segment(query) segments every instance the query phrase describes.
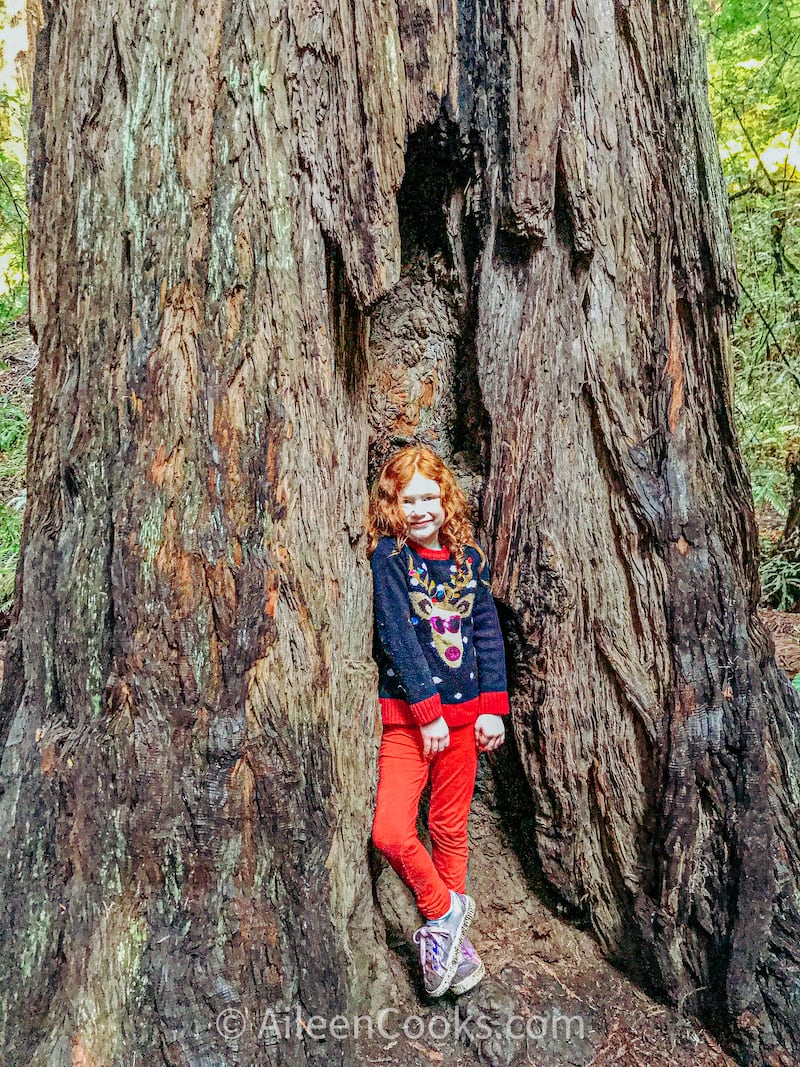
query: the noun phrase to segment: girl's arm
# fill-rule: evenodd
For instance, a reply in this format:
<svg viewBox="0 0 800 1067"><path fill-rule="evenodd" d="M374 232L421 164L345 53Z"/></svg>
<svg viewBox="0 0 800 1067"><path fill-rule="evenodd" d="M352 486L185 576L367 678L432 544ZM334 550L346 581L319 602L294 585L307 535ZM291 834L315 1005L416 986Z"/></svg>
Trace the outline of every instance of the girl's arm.
<svg viewBox="0 0 800 1067"><path fill-rule="evenodd" d="M504 646L496 608L490 586L490 574L488 564L484 563L479 569L475 600L472 613L474 646L478 665L478 676L480 695L480 715L500 716L509 713Z"/></svg>
<svg viewBox="0 0 800 1067"><path fill-rule="evenodd" d="M442 715L441 700L429 666L418 640L411 618L404 560L401 554L394 552L394 543L382 540L373 554L371 564L372 568L376 633L384 652L405 692L412 714L420 725L434 721Z"/></svg>

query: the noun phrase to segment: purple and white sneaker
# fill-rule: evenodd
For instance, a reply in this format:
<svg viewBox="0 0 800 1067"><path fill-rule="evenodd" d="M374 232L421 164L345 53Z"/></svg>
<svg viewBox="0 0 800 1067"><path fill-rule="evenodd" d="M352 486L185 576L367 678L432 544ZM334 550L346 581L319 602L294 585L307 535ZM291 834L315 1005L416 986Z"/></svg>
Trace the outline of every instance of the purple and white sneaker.
<svg viewBox="0 0 800 1067"><path fill-rule="evenodd" d="M413 939L420 947L420 960L426 992L433 997L438 997L446 992L456 974L461 957L461 946L466 930L474 918L475 906L474 900L466 894L458 894L451 890L451 907L445 918L435 923L427 923L413 934Z"/></svg>
<svg viewBox="0 0 800 1067"><path fill-rule="evenodd" d="M460 958L455 977L450 987L450 992L457 995L467 992L476 986L484 976L485 968L483 963L470 940L465 936L462 943Z"/></svg>

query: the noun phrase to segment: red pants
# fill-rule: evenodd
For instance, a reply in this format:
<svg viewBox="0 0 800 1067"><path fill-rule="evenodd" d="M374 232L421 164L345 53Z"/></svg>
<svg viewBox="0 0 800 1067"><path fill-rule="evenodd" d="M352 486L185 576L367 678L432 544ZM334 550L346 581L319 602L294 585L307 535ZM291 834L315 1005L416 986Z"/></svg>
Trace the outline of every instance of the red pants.
<svg viewBox="0 0 800 1067"><path fill-rule="evenodd" d="M467 821L474 788L478 757L473 723L450 729L450 745L427 761L422 754L422 740L419 728L394 725L384 726L379 755L379 778L376 809L372 830L373 841L415 896L419 910L428 919L438 919L450 909L450 889L463 894L465 889L468 855ZM432 842L432 858L419 839L416 826L420 798L430 775L431 791L428 826Z"/></svg>

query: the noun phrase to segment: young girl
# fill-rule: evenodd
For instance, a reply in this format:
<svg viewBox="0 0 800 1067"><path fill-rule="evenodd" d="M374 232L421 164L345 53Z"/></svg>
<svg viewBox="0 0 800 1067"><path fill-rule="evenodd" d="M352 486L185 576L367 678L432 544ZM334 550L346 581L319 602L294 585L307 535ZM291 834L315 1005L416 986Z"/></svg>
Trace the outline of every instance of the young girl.
<svg viewBox="0 0 800 1067"><path fill-rule="evenodd" d="M368 525L374 587L375 623L374 655L379 667L379 692L383 723L377 801L372 833L375 844L413 893L426 923L416 933L426 991L433 996L464 992L480 982L485 968L465 933L474 915L475 903L465 892L468 852L467 823L477 767L478 751L494 751L504 740L503 716L508 712L503 644L489 582L489 568L468 521L466 499L453 474L431 449L411 446L396 453L384 464L372 493ZM419 800L429 778L431 783L429 817L432 857L420 842L416 829Z"/></svg>

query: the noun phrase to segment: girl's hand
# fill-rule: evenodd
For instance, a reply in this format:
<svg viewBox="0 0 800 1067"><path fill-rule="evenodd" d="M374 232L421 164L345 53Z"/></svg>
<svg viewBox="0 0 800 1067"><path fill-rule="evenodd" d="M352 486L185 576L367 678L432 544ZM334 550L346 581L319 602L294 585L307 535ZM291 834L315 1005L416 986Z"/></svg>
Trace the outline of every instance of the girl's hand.
<svg viewBox="0 0 800 1067"><path fill-rule="evenodd" d="M442 751L449 745L449 729L444 718L441 716L431 722L419 726L423 742L423 756L428 759Z"/></svg>
<svg viewBox="0 0 800 1067"><path fill-rule="evenodd" d="M478 750L488 752L494 751L502 745L505 737L505 728L502 717L491 714L480 714L475 723L475 733Z"/></svg>

